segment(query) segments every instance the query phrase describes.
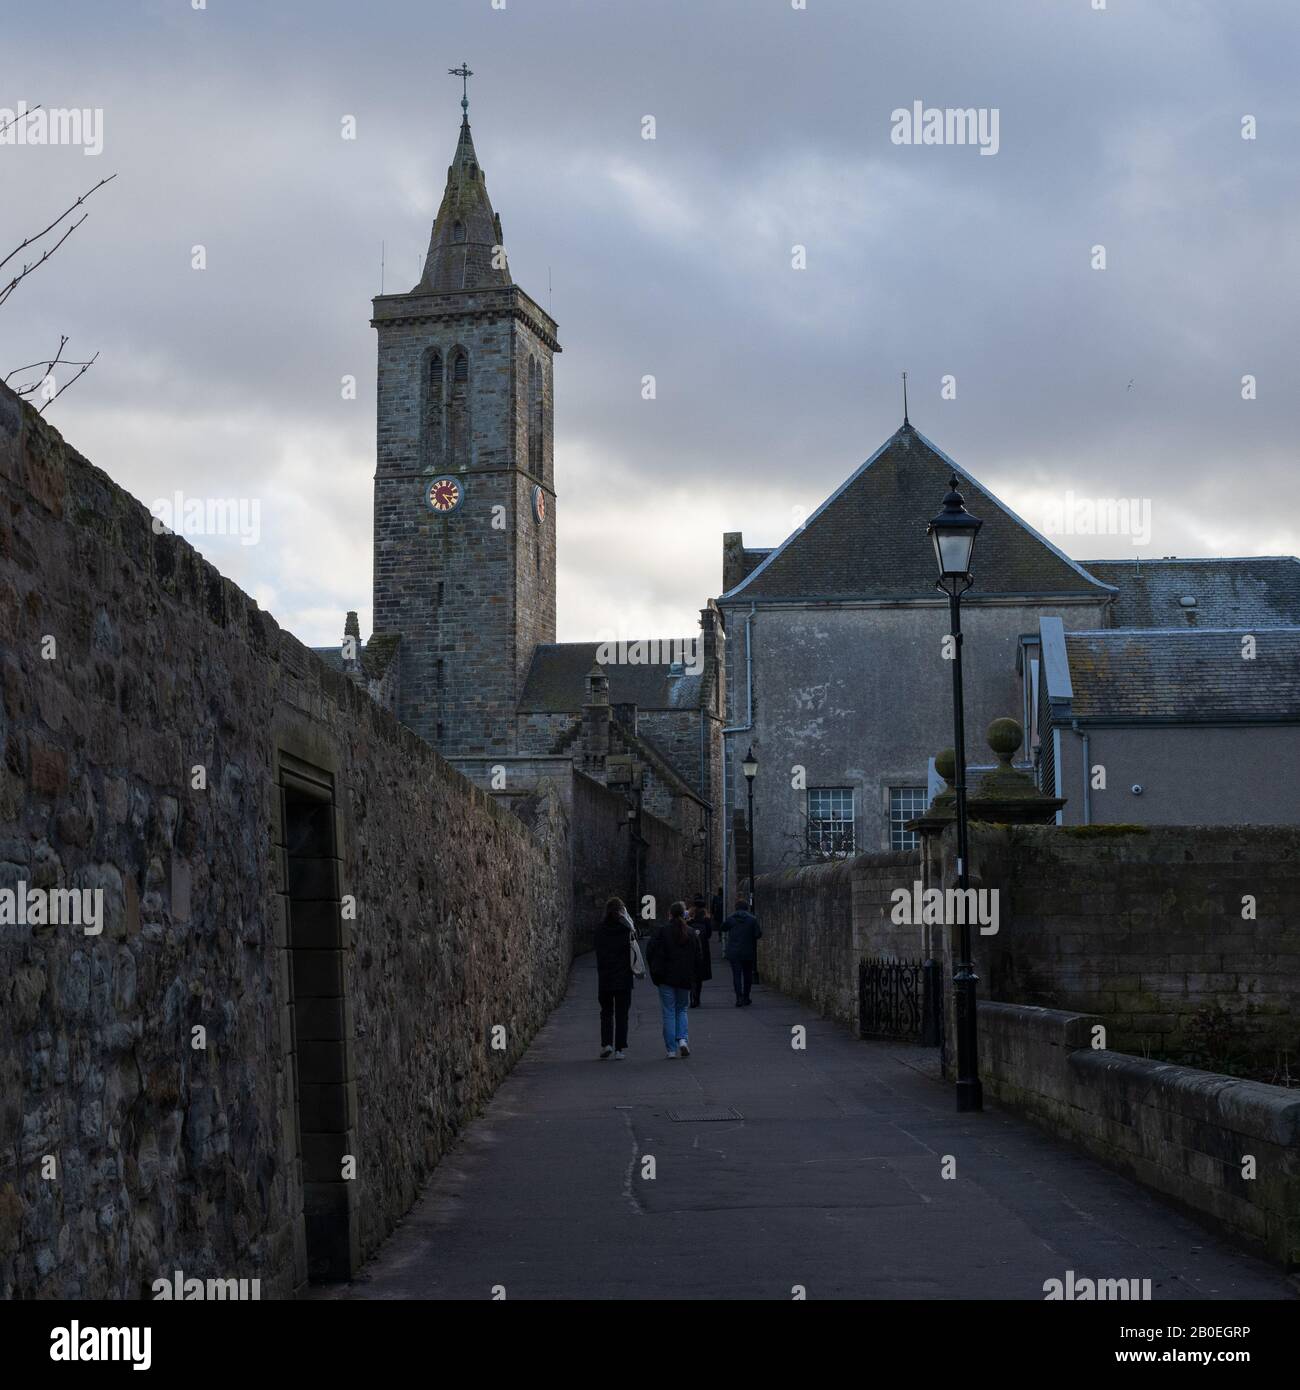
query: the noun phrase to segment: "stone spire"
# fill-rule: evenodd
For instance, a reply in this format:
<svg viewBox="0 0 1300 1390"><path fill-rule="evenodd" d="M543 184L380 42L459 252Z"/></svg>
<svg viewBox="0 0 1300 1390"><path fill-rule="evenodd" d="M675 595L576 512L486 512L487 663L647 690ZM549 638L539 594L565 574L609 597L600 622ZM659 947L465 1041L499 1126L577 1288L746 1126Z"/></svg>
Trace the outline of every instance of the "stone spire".
<svg viewBox="0 0 1300 1390"><path fill-rule="evenodd" d="M512 283L502 244L501 225L488 197L484 174L475 153L467 113L462 118L458 142L448 173L446 187L433 229L421 280L412 293L442 292L505 286Z"/></svg>

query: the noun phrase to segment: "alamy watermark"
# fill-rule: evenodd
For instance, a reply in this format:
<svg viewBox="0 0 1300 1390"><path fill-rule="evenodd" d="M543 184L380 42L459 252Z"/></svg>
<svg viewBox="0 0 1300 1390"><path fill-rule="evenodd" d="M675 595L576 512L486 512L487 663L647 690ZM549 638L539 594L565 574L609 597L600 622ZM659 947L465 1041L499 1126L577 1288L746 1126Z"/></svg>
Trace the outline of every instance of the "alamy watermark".
<svg viewBox="0 0 1300 1390"><path fill-rule="evenodd" d="M910 108L897 108L891 114L890 140L897 145L978 145L981 156L997 155L1000 147L1000 108L927 108L921 100L915 100Z"/></svg>
<svg viewBox="0 0 1300 1390"><path fill-rule="evenodd" d="M202 498L188 497L178 490L171 498L156 499L150 506L154 534L172 533L187 536L237 536L243 545L255 545L260 538L260 500L244 498Z"/></svg>
<svg viewBox="0 0 1300 1390"><path fill-rule="evenodd" d="M170 1278L165 1276L154 1280L151 1285L154 1301L245 1301L260 1300L260 1279L210 1278L186 1277L177 1269Z"/></svg>
<svg viewBox="0 0 1300 1390"><path fill-rule="evenodd" d="M982 936L997 934L999 927L999 889L923 888L921 881L914 881L911 888L898 888L891 892L891 920L894 924L927 925L978 925Z"/></svg>
<svg viewBox="0 0 1300 1390"><path fill-rule="evenodd" d="M1049 502L1045 508L1044 533L1050 535L1088 536L1093 535L1129 536L1137 547L1149 545L1151 537L1151 498L1077 498L1072 490L1067 490L1062 499Z"/></svg>
<svg viewBox="0 0 1300 1390"><path fill-rule="evenodd" d="M1043 1283L1044 1301L1146 1301L1152 1298L1152 1279L1125 1278L1097 1279L1076 1276L1073 1270L1067 1270L1064 1279L1050 1278Z"/></svg>
<svg viewBox="0 0 1300 1390"><path fill-rule="evenodd" d="M617 665L664 665L681 668L682 674L699 675L703 673L705 660L702 642L698 638L682 639L678 638L629 641L625 639L607 640L598 643L595 660L600 666Z"/></svg>
<svg viewBox="0 0 1300 1390"><path fill-rule="evenodd" d="M16 108L0 108L0 145L29 145L38 146L55 145L82 146L85 156L99 156L103 150L103 108L29 108L25 101L20 101Z"/></svg>
<svg viewBox="0 0 1300 1390"><path fill-rule="evenodd" d="M0 925L40 925L81 927L85 936L100 935L103 929L103 889L53 889L29 888L25 881L20 880L15 887L0 889Z"/></svg>
<svg viewBox="0 0 1300 1390"><path fill-rule="evenodd" d="M50 1360L57 1361L131 1362L133 1370L148 1370L151 1365L151 1328L126 1326L114 1327L82 1326L78 1320L72 1320L68 1326L56 1326L51 1330Z"/></svg>

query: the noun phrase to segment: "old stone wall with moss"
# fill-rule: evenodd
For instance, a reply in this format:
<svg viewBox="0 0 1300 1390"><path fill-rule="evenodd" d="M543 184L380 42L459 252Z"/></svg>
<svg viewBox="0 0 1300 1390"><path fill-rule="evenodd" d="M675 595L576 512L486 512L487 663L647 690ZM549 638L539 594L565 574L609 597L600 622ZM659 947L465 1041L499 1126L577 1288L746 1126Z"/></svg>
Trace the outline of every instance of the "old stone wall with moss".
<svg viewBox="0 0 1300 1390"><path fill-rule="evenodd" d="M352 1272L394 1226L441 1154L511 1067L562 993L572 952L566 815L553 796L530 797L517 816L493 803L345 676L331 671L178 537L153 532L147 510L76 453L30 408L0 388L0 890L102 889L101 930L0 916L0 1297L145 1297L157 1277L260 1278L263 1298L290 1294L318 1271Z"/></svg>
<svg viewBox="0 0 1300 1390"><path fill-rule="evenodd" d="M980 885L1001 891L999 933L975 939L983 998L1100 1015L1108 1023L1110 1046L1126 1052L1174 1057L1214 1070L1258 1069L1273 1060L1300 1074L1300 827L1222 826L975 827L971 834L971 859ZM944 834L946 881L951 882L952 830Z"/></svg>

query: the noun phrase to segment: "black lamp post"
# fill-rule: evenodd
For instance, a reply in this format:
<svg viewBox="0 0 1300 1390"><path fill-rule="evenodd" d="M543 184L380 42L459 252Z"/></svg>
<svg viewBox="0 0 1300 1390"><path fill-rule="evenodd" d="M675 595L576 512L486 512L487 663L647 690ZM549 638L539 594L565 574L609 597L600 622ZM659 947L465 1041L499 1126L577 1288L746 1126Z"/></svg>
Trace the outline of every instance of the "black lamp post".
<svg viewBox="0 0 1300 1390"><path fill-rule="evenodd" d="M936 587L949 596L951 632L954 644L953 679L955 786L959 890L966 890L968 886L968 840L960 615L960 597L972 586L971 559L974 543L982 522L967 511L954 474L941 511L927 526L940 572ZM954 973L957 1045L957 1110L982 1111L982 1088L978 1071L976 983L978 978L973 967L969 914L963 911L960 926L960 957Z"/></svg>
<svg viewBox="0 0 1300 1390"><path fill-rule="evenodd" d="M755 902L756 857L754 829L753 789L758 767L758 763L751 745L742 764L742 770L747 781L748 801L748 822L750 857L750 910L753 911Z"/></svg>

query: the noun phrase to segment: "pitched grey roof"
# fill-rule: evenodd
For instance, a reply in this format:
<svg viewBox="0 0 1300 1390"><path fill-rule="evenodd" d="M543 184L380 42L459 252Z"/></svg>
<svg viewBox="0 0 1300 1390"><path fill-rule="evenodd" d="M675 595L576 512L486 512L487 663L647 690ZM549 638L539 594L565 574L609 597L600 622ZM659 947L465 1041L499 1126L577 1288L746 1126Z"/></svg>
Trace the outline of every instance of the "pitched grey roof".
<svg viewBox="0 0 1300 1390"><path fill-rule="evenodd" d="M1259 557L1143 560L1104 560L1080 562L1095 577L1118 588L1118 596L1110 610L1110 621L1116 628L1216 628L1300 625L1300 559L1286 556ZM1195 598L1195 607L1182 607L1181 599Z"/></svg>
<svg viewBox="0 0 1300 1390"><path fill-rule="evenodd" d="M1070 714L1078 719L1169 720L1192 723L1300 720L1300 627L1250 630L1113 630L1064 633L1072 695ZM1243 659L1243 637L1254 637L1254 659Z"/></svg>
<svg viewBox="0 0 1300 1390"><path fill-rule="evenodd" d="M609 679L610 704L632 703L642 710L660 710L698 707L702 695L702 675L689 673L692 653L698 649L686 646L688 673L673 676L671 662L643 662L630 659L643 653L666 654L672 644L667 640L653 643L627 642L625 653L629 660L607 662L602 667ZM544 644L537 646L518 704L519 712L578 712L586 702L586 680L603 642Z"/></svg>
<svg viewBox="0 0 1300 1390"><path fill-rule="evenodd" d="M910 425L903 425L793 534L724 595L724 600L841 600L934 597L934 555L926 531L928 521L940 510L950 475L956 471L968 509L984 522L974 553L975 595L1005 594L1107 596L1109 589L1022 521Z"/></svg>

